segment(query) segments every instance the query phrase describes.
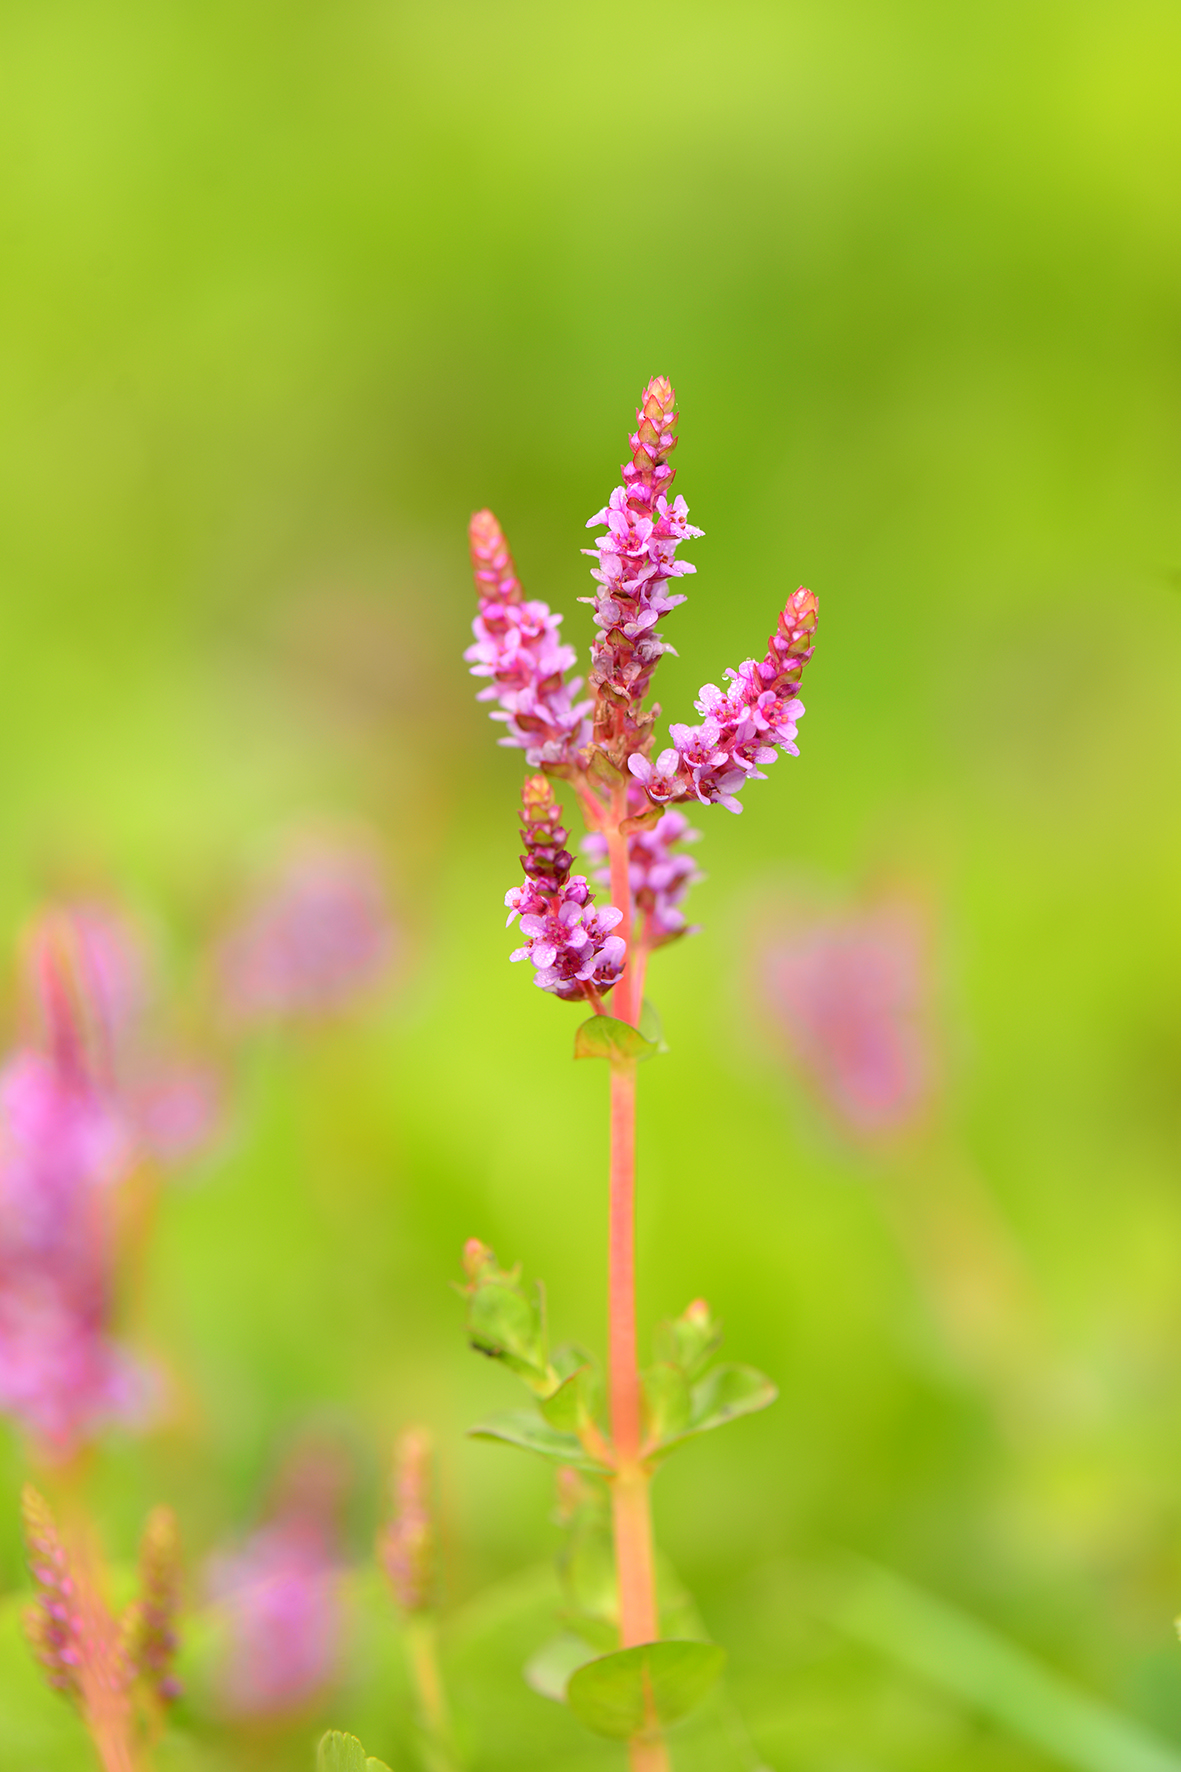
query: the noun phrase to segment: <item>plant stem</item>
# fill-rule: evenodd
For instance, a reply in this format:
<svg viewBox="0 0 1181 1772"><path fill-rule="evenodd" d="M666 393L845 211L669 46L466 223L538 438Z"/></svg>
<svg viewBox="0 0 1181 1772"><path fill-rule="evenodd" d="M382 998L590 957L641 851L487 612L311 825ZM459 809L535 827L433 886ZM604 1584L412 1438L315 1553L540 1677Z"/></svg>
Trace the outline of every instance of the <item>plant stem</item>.
<svg viewBox="0 0 1181 1772"><path fill-rule="evenodd" d="M609 1380L611 1432L615 1464L611 1488L621 1647L625 1649L659 1639L649 1472L641 1459L642 1429L641 1388L637 1353L635 1267L635 1160L636 1062L632 1060L611 1063L611 1154L609 1244ZM643 971L632 955L633 924L627 837L618 830L627 813L626 784L614 795L612 824L607 831L613 904L624 913L618 931L629 946L629 962L614 989L612 1009L616 1019L638 1024ZM647 1733L629 1741L630 1772L671 1772L667 1748L661 1736Z"/></svg>
<svg viewBox="0 0 1181 1772"><path fill-rule="evenodd" d="M434 1617L420 1613L408 1617L405 1628L405 1644L408 1667L417 1702L423 1735L423 1759L427 1772L454 1772L455 1762L451 1745L449 1717L438 1657L437 1632Z"/></svg>

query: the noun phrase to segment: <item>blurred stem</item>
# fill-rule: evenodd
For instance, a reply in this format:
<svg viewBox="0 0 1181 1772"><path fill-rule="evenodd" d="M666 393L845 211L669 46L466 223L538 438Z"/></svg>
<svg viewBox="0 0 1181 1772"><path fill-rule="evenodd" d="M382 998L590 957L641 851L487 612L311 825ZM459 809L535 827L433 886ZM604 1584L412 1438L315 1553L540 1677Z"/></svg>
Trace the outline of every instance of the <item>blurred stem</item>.
<svg viewBox="0 0 1181 1772"><path fill-rule="evenodd" d="M428 1613L416 1613L407 1618L405 1629L405 1644L408 1667L416 1698L422 1732L423 1761L426 1772L455 1772L456 1762L452 1745L448 1710L439 1661L436 1620Z"/></svg>

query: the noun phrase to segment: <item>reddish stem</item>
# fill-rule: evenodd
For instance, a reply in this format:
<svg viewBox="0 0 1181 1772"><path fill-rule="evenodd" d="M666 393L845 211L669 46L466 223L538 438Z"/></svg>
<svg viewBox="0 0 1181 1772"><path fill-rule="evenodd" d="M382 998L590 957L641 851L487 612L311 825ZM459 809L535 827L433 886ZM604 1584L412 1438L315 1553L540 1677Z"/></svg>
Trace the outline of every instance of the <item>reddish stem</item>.
<svg viewBox="0 0 1181 1772"><path fill-rule="evenodd" d="M624 1649L659 1639L659 1627L649 1490L650 1474L642 1459L642 1396L637 1354L635 1278L635 1155L636 1065L635 1060L611 1063L611 1151L609 1249L609 1397L614 1471L610 1478L621 1645ZM610 863L612 903L623 913L617 932L628 945L628 962L613 990L613 1016L634 1026L638 1022L645 953L631 951L633 924L627 837L618 828L627 815L627 783L613 794L611 822L606 831ZM630 1772L669 1772L670 1760L661 1736L646 1732L629 1742Z"/></svg>
<svg viewBox="0 0 1181 1772"><path fill-rule="evenodd" d="M611 1150L609 1264L611 1430L616 1454L621 1466L638 1461L641 1439L641 1415L636 1333L634 1231L636 1062L618 1061L611 1065Z"/></svg>

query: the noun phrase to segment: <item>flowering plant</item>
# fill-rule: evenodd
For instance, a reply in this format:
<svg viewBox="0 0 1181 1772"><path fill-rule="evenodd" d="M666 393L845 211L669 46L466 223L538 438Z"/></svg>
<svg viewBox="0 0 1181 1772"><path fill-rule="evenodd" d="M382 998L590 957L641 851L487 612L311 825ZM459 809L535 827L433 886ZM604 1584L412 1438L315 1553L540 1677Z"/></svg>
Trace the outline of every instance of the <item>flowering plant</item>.
<svg viewBox="0 0 1181 1772"><path fill-rule="evenodd" d="M577 1547L565 1558L570 1630L535 1666L536 1681L596 1731L628 1741L632 1772L663 1772L669 1765L665 1728L697 1704L721 1670L721 1650L690 1638L662 1638L648 1489L656 1466L685 1440L773 1402L775 1386L752 1368L715 1363L720 1330L702 1299L660 1329L655 1362L640 1370L635 1311L635 1126L637 1065L664 1049L643 989L650 954L689 932L680 904L698 874L683 845L698 836L675 806L694 803L742 811L741 793L783 752L795 756L801 674L812 654L818 601L802 586L786 599L764 656L725 671L726 687L706 683L695 704L700 723L670 725L671 744L653 757L658 705L648 703L654 672L669 647L657 625L686 598L672 587L696 569L678 556L679 545L700 536L682 497L670 498L677 415L672 384L659 376L644 391L620 484L586 526L605 531L588 552L595 560L589 696L580 700L574 649L559 639L560 618L543 602L526 599L499 522L485 509L470 521L470 542L479 606L467 659L509 747L522 749L533 771L524 782L521 817L524 880L504 900L522 939L510 959L531 962L539 989L593 1011L575 1034L575 1056L610 1062L609 1331L605 1403L596 1363L577 1350L548 1348L542 1300L475 1239L464 1250L471 1345L514 1370L533 1395L535 1408L496 1418L473 1431L539 1452L562 1466L567 1489L606 1488L609 1502L615 1580L589 1604L580 1592ZM567 783L588 827L584 846L611 898L601 905L587 875L576 873L553 783ZM566 1513L581 1529L594 1502L575 1502Z"/></svg>

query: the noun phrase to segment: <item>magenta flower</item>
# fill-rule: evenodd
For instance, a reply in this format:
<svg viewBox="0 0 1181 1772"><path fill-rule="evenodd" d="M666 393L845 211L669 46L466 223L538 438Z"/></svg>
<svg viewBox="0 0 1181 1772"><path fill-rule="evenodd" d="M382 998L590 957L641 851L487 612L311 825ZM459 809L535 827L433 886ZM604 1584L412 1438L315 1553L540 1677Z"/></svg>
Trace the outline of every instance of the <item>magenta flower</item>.
<svg viewBox="0 0 1181 1772"><path fill-rule="evenodd" d="M307 1521L277 1521L259 1530L236 1555L221 1556L213 1564L211 1588L225 1615L229 1639L219 1681L221 1704L228 1714L241 1717L264 1717L298 1710L324 1692L337 1676L344 1623L340 1571L320 1532Z"/></svg>
<svg viewBox="0 0 1181 1772"><path fill-rule="evenodd" d="M377 860L365 845L340 841L313 841L300 847L266 884L254 902L223 942L220 955L220 974L227 1004L238 1023L253 1024L288 1018L319 1017L344 1010L379 983L393 955L393 932Z"/></svg>
<svg viewBox="0 0 1181 1772"><path fill-rule="evenodd" d="M302 1709L332 1685L339 1673L347 1623L338 1553L338 1511L346 1475L335 1449L311 1442L296 1451L281 1474L273 1516L238 1550L212 1559L209 1586L224 1615L227 1637L218 1681L221 1704L227 1713L241 1717L274 1717Z"/></svg>
<svg viewBox="0 0 1181 1772"><path fill-rule="evenodd" d="M151 1397L148 1378L108 1334L112 1312L112 1191L132 1164L135 1142L118 1098L92 1074L89 1041L99 1013L80 976L66 972L57 926L46 925L52 934L34 948L43 1019L51 1044L50 1054L27 1050L16 1054L0 1073L0 1409L12 1415L36 1438L46 1459L64 1459L108 1422L138 1423Z"/></svg>
<svg viewBox="0 0 1181 1772"><path fill-rule="evenodd" d="M928 987L923 944L916 918L900 907L885 906L863 913L823 918L773 937L764 948L761 966L764 989L801 1071L840 1120L859 1136L893 1133L914 1122L929 1095L932 1069L927 1024Z"/></svg>
<svg viewBox="0 0 1181 1772"><path fill-rule="evenodd" d="M791 755L799 755L795 739L804 708L796 693L804 667L812 655L818 600L802 586L788 600L763 661L748 660L737 669L724 672L731 685L724 691L711 683L704 686L695 707L704 718L701 726L671 725L672 747L661 753L655 764L636 752L628 758L628 768L656 805L695 798L704 803L720 803L736 814L743 809L736 796L750 779L765 779L762 770L776 760L778 746Z"/></svg>
<svg viewBox="0 0 1181 1772"><path fill-rule="evenodd" d="M636 913L643 918L642 940L650 952L683 934L697 932L688 924L680 907L690 887L704 879L693 858L678 845L697 843L701 835L680 812L669 809L653 824L633 830L628 836L629 881ZM610 878L606 870L608 851L607 840L601 833L591 833L583 840L582 851L600 864L594 877L604 884ZM633 812L642 811L644 798L637 785L628 800Z"/></svg>
<svg viewBox="0 0 1181 1772"><path fill-rule="evenodd" d="M685 600L683 594L669 594L667 584L697 569L675 557L679 542L704 533L687 522L687 506L680 496L670 505L666 496L675 474L667 459L677 442L675 396L669 379L660 376L649 383L637 414L637 430L628 438L633 456L621 469L625 484L613 490L607 505L588 520L587 528L605 525L608 533L586 552L599 560L592 574L600 588L592 600L597 635L593 643L590 681L596 692L594 737L619 768L633 749L646 743L653 714L643 715L642 706L661 655L673 650L657 633L656 622Z"/></svg>
<svg viewBox="0 0 1181 1772"><path fill-rule="evenodd" d="M490 717L507 723L502 745L524 748L530 766L567 764L590 736L589 701L573 701L582 679L565 680L576 659L573 647L560 643L559 629L562 618L541 601L524 602L512 559L496 518L487 509L472 516L468 535L480 606L472 627L476 642L463 654L474 676L492 679L476 699L498 702Z"/></svg>
<svg viewBox="0 0 1181 1772"><path fill-rule="evenodd" d="M671 498L677 415L674 389L667 377L654 377L644 391L620 484L586 526L605 530L593 548L593 620L590 681L594 703L575 702L574 649L559 640L559 620L544 603L526 603L503 533L490 511L477 512L469 530L479 604L474 644L465 655L475 674L490 679L480 698L493 701L508 730L504 744L525 748L530 765L572 782L590 834L586 848L611 884L615 905L597 908L583 875L528 879L506 897L511 919L519 914L524 941L511 958L532 960L538 986L564 999L585 998L599 1008L603 990L617 983L615 1015L628 1022L639 1016L647 956L688 929L681 903L698 873L680 845L696 836L670 806L694 800L742 811L740 794L750 779L761 779L781 751L796 756L802 671L813 653L818 599L802 586L787 599L764 657L725 672L726 688L705 684L696 703L700 724L672 723L669 744L653 761L653 726L660 709L648 701L655 667L670 648L660 633L661 619L686 599L677 586L695 567L678 558L680 543L700 536L681 497Z"/></svg>
<svg viewBox="0 0 1181 1772"><path fill-rule="evenodd" d="M610 990L622 972L626 954L625 941L611 933L623 917L616 907L596 908L585 876L570 876L572 858L565 846L568 834L560 825L560 809L544 776L534 776L525 782L521 817L526 853L521 859L527 876L525 883L506 894L510 926L518 915L525 942L510 955L512 962L529 958L536 969L535 984L564 1000L594 1000Z"/></svg>

